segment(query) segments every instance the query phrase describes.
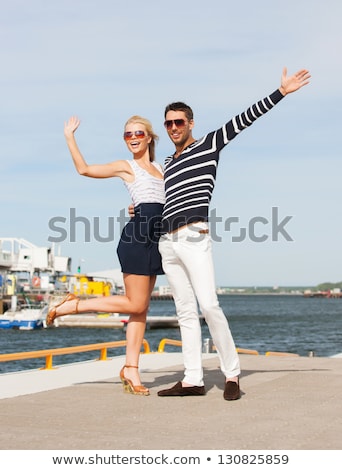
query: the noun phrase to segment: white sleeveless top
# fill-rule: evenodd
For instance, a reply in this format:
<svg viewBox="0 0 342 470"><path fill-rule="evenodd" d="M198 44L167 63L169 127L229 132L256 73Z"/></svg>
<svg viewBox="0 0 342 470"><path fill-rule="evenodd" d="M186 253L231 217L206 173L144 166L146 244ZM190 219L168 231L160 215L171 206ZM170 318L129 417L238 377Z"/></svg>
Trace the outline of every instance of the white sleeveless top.
<svg viewBox="0 0 342 470"><path fill-rule="evenodd" d="M156 203L165 204L164 178L157 178L153 176L144 169L140 167L135 160L127 160L131 167L135 176L135 180L132 182L128 182L124 181L124 183L127 188L132 200L134 207L142 203ZM163 171L161 166L155 162L151 162L158 170L163 175Z"/></svg>

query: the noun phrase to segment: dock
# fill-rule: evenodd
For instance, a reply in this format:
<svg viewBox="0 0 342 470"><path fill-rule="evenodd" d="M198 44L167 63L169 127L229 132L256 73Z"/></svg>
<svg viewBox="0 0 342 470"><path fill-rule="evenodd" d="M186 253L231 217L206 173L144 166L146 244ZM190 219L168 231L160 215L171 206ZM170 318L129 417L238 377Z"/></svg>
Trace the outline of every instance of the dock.
<svg viewBox="0 0 342 470"><path fill-rule="evenodd" d="M195 450L199 452L219 450L274 450L278 452L312 450L337 451L340 460L342 455L342 358L274 356L240 354L242 372L240 381L242 396L240 400L229 402L223 399L224 378L219 369L219 361L216 353L203 353L206 395L197 397L158 397L157 392L172 385L183 378L182 352L141 354L141 380L150 390L151 396L136 396L124 393L118 372L124 363L124 356L112 357L105 361L89 361L60 366L52 370L35 370L0 375L0 448L8 450L129 450ZM341 468L332 465L325 460L327 468Z"/></svg>
<svg viewBox="0 0 342 470"><path fill-rule="evenodd" d="M58 317L55 321L55 327L61 327L102 328L122 328L124 329L130 316L117 314L90 314L69 315ZM178 328L179 324L177 316L173 315L162 316L148 315L146 321L146 329L165 328ZM203 321L203 317L202 315L201 321Z"/></svg>
<svg viewBox="0 0 342 470"><path fill-rule="evenodd" d="M58 317L55 321L55 327L61 327L102 328L122 328L124 329L127 324L129 317L128 315L114 314L108 314L86 313L88 314L68 315ZM165 315L161 316L155 315L147 315L146 324L146 329L169 328L179 328L178 316L174 315ZM204 320L203 315L199 315L199 318L202 324Z"/></svg>

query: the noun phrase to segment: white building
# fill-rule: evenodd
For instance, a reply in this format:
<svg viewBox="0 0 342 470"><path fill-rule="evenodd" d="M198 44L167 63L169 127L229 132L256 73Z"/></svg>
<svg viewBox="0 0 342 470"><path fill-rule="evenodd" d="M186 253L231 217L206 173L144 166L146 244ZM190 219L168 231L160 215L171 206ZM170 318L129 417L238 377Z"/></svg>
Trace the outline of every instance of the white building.
<svg viewBox="0 0 342 470"><path fill-rule="evenodd" d="M48 287L50 276L57 276L60 274L70 272L71 262L71 258L58 255L55 254L55 246L47 247L39 247L24 239L20 238L12 238L0 237L0 273L2 281L6 277L11 281L14 291L15 289L14 283L20 281L24 282L26 280L28 285L27 288L34 287Z"/></svg>
<svg viewBox="0 0 342 470"><path fill-rule="evenodd" d="M53 244L51 248L45 247L37 247L32 243L24 239L14 238L0 238L0 269L15 272L28 272L31 276L35 273L45 272L53 274L71 271L70 270L71 262L71 258L58 255L55 254L55 248Z"/></svg>

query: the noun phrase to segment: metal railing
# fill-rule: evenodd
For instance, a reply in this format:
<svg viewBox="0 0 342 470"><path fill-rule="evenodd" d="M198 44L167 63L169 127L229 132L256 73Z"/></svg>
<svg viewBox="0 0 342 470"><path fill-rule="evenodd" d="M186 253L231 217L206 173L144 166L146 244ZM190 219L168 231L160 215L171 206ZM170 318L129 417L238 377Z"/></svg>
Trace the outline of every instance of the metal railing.
<svg viewBox="0 0 342 470"><path fill-rule="evenodd" d="M53 364L53 358L57 356L80 353L99 350L100 352L98 360L103 361L107 360L107 350L113 348L124 347L128 344L126 340L122 340L120 341L108 342L83 345L52 349L40 350L14 353L0 354L0 362L5 362L23 360L28 359L45 358L45 367L42 367L41 370L50 370L54 369ZM182 347L182 341L164 338L160 342L158 346L158 353L163 353L166 345ZM264 356L298 356L298 354L267 351ZM259 355L258 351L248 349L236 348L237 352L241 354ZM144 354L147 354L151 352L148 341L144 339L142 345ZM213 345L212 352L216 351L215 345L214 347Z"/></svg>
<svg viewBox="0 0 342 470"><path fill-rule="evenodd" d="M158 352L160 353L164 352L165 346L168 345L178 346L180 347L182 346L182 342L180 340L176 340L164 338L164 339L161 340L158 347Z"/></svg>
<svg viewBox="0 0 342 470"><path fill-rule="evenodd" d="M53 370L53 357L70 354L80 353L99 350L100 354L98 360L103 361L107 360L107 350L111 348L124 347L127 343L126 339L121 341L117 341L84 345L61 348L14 353L2 354L0 356L0 362L5 362L28 359L45 358L45 366L41 370ZM150 353L150 347L148 342L144 339L142 344L145 354Z"/></svg>
<svg viewBox="0 0 342 470"><path fill-rule="evenodd" d="M158 348L158 352L160 353L164 352L166 344L167 345L177 346L181 347L183 343L179 340L174 340L165 338L160 341ZM236 351L240 354L242 354L259 355L258 351L249 349L237 348L236 347ZM213 345L211 352L215 352L217 348Z"/></svg>

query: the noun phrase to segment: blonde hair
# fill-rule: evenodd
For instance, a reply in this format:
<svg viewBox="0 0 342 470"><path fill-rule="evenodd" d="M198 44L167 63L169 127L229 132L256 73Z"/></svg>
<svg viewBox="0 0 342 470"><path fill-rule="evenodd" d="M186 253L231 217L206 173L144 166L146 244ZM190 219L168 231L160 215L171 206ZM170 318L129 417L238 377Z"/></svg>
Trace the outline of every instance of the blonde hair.
<svg viewBox="0 0 342 470"><path fill-rule="evenodd" d="M147 119L137 115L134 115L128 119L125 125L125 129L128 124L133 123L139 123L145 126L147 133L151 138L151 142L149 144L149 154L150 160L151 162L155 160L155 145L159 138L157 134L154 133L151 122Z"/></svg>

